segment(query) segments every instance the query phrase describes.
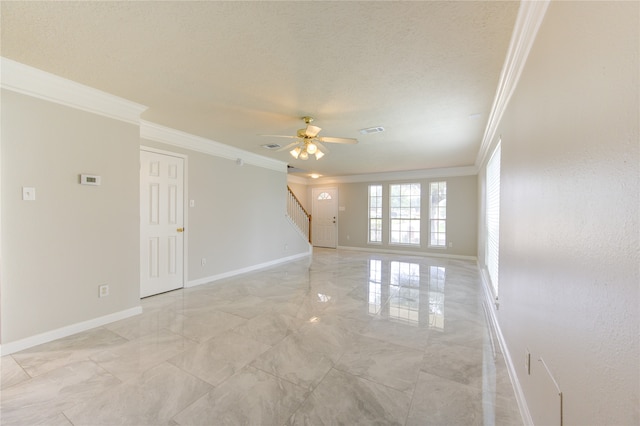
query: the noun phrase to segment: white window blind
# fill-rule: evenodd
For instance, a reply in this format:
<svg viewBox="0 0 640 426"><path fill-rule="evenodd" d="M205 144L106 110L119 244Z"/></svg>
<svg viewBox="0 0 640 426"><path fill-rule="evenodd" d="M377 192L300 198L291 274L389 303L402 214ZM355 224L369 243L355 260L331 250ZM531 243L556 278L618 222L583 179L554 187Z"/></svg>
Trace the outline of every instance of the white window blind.
<svg viewBox="0 0 640 426"><path fill-rule="evenodd" d="M501 152L501 143L499 142L487 164L486 173L486 226L487 232L486 263L491 283L496 297L498 296L499 278L499 229L500 207L500 174Z"/></svg>

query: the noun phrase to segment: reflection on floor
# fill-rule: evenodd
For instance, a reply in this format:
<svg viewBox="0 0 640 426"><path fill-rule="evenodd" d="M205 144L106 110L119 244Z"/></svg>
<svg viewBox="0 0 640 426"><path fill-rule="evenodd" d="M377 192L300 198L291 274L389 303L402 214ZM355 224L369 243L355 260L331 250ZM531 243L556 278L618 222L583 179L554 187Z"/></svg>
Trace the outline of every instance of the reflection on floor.
<svg viewBox="0 0 640 426"><path fill-rule="evenodd" d="M476 264L469 261L320 249L311 258L185 290L180 290L142 300L143 314L2 358L1 424L15 424L111 424L266 425L289 424L509 425L522 424L501 353L494 349L481 302L481 286Z"/></svg>

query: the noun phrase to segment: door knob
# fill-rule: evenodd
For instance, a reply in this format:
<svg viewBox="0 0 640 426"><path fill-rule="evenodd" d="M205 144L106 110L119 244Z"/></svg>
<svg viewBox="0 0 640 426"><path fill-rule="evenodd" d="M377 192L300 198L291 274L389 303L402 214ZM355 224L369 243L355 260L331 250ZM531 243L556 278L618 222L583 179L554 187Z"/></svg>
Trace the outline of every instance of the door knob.
<svg viewBox="0 0 640 426"><path fill-rule="evenodd" d="M179 233L184 231L184 228L177 228L177 232L179 232Z"/></svg>

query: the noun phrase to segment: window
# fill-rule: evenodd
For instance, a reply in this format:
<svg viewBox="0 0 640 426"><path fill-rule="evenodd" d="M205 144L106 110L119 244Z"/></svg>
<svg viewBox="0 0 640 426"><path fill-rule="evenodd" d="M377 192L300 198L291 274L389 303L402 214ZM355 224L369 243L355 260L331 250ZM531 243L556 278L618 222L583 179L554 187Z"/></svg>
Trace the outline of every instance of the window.
<svg viewBox="0 0 640 426"><path fill-rule="evenodd" d="M421 187L419 183L414 183L410 184L395 184L389 185L390 196L390 244L420 245L420 217Z"/></svg>
<svg viewBox="0 0 640 426"><path fill-rule="evenodd" d="M319 200L331 200L332 198L330 194L326 192L323 192L319 194L317 198Z"/></svg>
<svg viewBox="0 0 640 426"><path fill-rule="evenodd" d="M487 164L486 171L486 213L485 211L487 236L486 257L485 261L492 286L496 297L498 296L498 280L499 258L499 225L500 203L500 173L501 151L501 142L499 142Z"/></svg>
<svg viewBox="0 0 640 426"><path fill-rule="evenodd" d="M382 185L370 185L369 188L369 243L382 243Z"/></svg>
<svg viewBox="0 0 640 426"><path fill-rule="evenodd" d="M442 181L443 182L430 182L430 238L429 247L446 247L446 182Z"/></svg>

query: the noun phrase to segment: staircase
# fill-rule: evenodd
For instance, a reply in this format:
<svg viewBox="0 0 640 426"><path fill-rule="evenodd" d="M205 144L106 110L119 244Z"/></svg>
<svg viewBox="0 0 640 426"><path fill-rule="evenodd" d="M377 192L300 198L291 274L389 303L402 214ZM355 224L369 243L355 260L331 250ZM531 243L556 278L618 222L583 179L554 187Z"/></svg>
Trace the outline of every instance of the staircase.
<svg viewBox="0 0 640 426"><path fill-rule="evenodd" d="M287 204L287 214L289 218L305 237L307 238L309 243L311 243L311 215L306 211L288 185L287 187L288 191Z"/></svg>

